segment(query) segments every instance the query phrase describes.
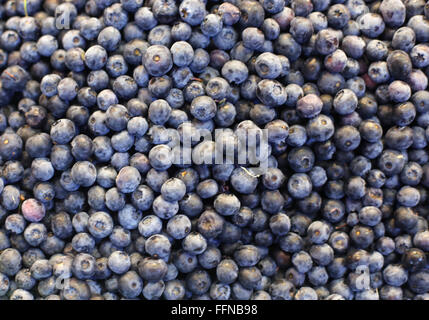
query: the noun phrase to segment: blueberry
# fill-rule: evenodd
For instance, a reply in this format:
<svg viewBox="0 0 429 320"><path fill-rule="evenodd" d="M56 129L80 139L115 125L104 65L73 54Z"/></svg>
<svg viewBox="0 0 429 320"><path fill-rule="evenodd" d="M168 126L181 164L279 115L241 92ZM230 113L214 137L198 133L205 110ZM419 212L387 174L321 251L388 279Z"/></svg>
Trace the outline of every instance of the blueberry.
<svg viewBox="0 0 429 320"><path fill-rule="evenodd" d="M239 9L234 4L230 3L223 3L219 6L218 11L222 18L223 23L227 25L232 25L238 22L240 18L241 13Z"/></svg>
<svg viewBox="0 0 429 320"><path fill-rule="evenodd" d="M417 205L419 203L420 199L420 194L418 190L412 187L408 186L404 186L398 191L397 196L397 200L400 205L408 207L413 207Z"/></svg>
<svg viewBox="0 0 429 320"><path fill-rule="evenodd" d="M204 17L204 19L201 23L201 30L206 36L213 37L217 35L221 30L223 25L222 17L219 15L213 14L209 14Z"/></svg>
<svg viewBox="0 0 429 320"><path fill-rule="evenodd" d="M225 216L232 215L233 215L239 210L240 206L240 202L236 196L234 195L220 194L215 198L214 203L214 207L216 211L220 214Z"/></svg>
<svg viewBox="0 0 429 320"><path fill-rule="evenodd" d="M333 101L333 106L336 112L342 115L346 115L352 113L357 107L358 103L358 99L353 91L349 89L343 89L338 92L335 96L335 97Z"/></svg>
<svg viewBox="0 0 429 320"><path fill-rule="evenodd" d="M308 226L307 233L308 234L311 242L317 244L321 244L327 241L331 232L329 225L323 222L319 221L316 221L312 223Z"/></svg>
<svg viewBox="0 0 429 320"><path fill-rule="evenodd" d="M171 178L166 181L163 184L161 188L161 193L164 199L168 201L178 201L182 199L186 192L186 187L184 183L180 180L176 178Z"/></svg>
<svg viewBox="0 0 429 320"><path fill-rule="evenodd" d="M402 258L402 261L406 269L412 272L414 272L422 269L426 263L426 258L422 250L421 250L417 248L412 248L405 252L405 253Z"/></svg>
<svg viewBox="0 0 429 320"><path fill-rule="evenodd" d="M114 251L108 258L108 266L114 273L119 274L123 274L127 272L130 267L131 263L129 256L124 252L122 251Z"/></svg>
<svg viewBox="0 0 429 320"><path fill-rule="evenodd" d="M202 121L206 121L214 117L216 113L217 108L216 104L213 99L207 96L200 96L193 99L193 100L191 104L191 114L197 119Z"/></svg>
<svg viewBox="0 0 429 320"><path fill-rule="evenodd" d="M376 207L371 206L367 206L362 208L359 212L359 220L360 222L369 226L374 226L378 224L381 220L382 216L382 212Z"/></svg>
<svg viewBox="0 0 429 320"><path fill-rule="evenodd" d="M87 226L88 230L94 237L99 238L103 238L107 236L112 232L113 226L113 222L111 217L106 213L102 211L98 211L100 212L96 212L89 217Z"/></svg>
<svg viewBox="0 0 429 320"><path fill-rule="evenodd" d="M173 61L175 65L179 67L183 67L187 66L191 63L193 59L194 53L193 49L191 45L184 41L179 41L174 43L171 47L171 52Z"/></svg>
<svg viewBox="0 0 429 320"><path fill-rule="evenodd" d="M211 284L211 280L209 275L206 271L202 270L198 270L189 274L186 280L187 285L192 293L195 294L201 295L205 293L209 290Z"/></svg>
<svg viewBox="0 0 429 320"><path fill-rule="evenodd" d="M203 253L207 247L207 242L206 240L200 233L196 232L191 232L183 239L182 244L182 248L187 252L195 255Z"/></svg>
<svg viewBox="0 0 429 320"><path fill-rule="evenodd" d="M425 299L427 295L426 255L429 245L426 202L429 172L427 147L429 118L427 114L428 8L422 0L407 1L389 0L367 4L363 1L286 0L234 1L212 5L200 0L155 0L145 6L141 0L76 1L58 4L29 1L6 1L0 8L4 21L0 42L0 107L0 202L0 217L4 223L0 236L0 293L11 299L77 300L159 299L330 300ZM257 132L258 148L267 145L264 170L258 172L250 152L243 160L240 148L252 144L252 131ZM232 146L229 162L219 161L217 140ZM361 268L369 268L370 289L360 289ZM72 277L67 288L57 291L55 278Z"/></svg>
<svg viewBox="0 0 429 320"><path fill-rule="evenodd" d="M113 55L108 58L106 65L106 69L109 75L113 77L117 77L126 74L128 70L128 65L122 55Z"/></svg>
<svg viewBox="0 0 429 320"><path fill-rule="evenodd" d="M265 38L263 32L257 28L253 27L249 27L245 29L244 29L242 33L243 45L247 48L253 50L257 50L261 49L264 44Z"/></svg>
<svg viewBox="0 0 429 320"><path fill-rule="evenodd" d="M71 169L71 176L74 182L79 185L86 187L88 187L92 185L96 180L96 170L95 166L91 163L87 161L79 161L81 162L76 162Z"/></svg>
<svg viewBox="0 0 429 320"><path fill-rule="evenodd" d="M88 74L87 79L88 86L90 86L93 90L98 91L106 88L108 83L108 74L103 70L99 70L95 71L92 71Z"/></svg>
<svg viewBox="0 0 429 320"><path fill-rule="evenodd" d="M351 126L346 125L346 126L341 127L336 131L334 139L335 139L335 143L338 149L345 151L350 151L355 149L359 146L361 139L360 135L357 129Z"/></svg>
<svg viewBox="0 0 429 320"><path fill-rule="evenodd" d="M116 180L116 186L120 192L125 193L132 193L138 186L140 184L141 178L140 174L136 168L130 166L126 166L119 171L117 176L116 177L115 182Z"/></svg>
<svg viewBox="0 0 429 320"><path fill-rule="evenodd" d="M374 236L373 230L367 227L366 227L358 225L354 227L353 228L350 236L352 241L354 242L356 246L360 248L364 248L368 247L373 240Z"/></svg>
<svg viewBox="0 0 429 320"><path fill-rule="evenodd" d="M411 60L408 54L405 52L401 50L396 50L389 54L386 61L389 69L389 71L392 76L397 79L404 79L410 74L412 66Z"/></svg>
<svg viewBox="0 0 429 320"><path fill-rule="evenodd" d="M27 221L33 222L37 222L41 220L42 220L45 215L46 211L45 206L40 202L35 199L27 199L22 203L21 210L24 217Z"/></svg>
<svg viewBox="0 0 429 320"><path fill-rule="evenodd" d="M182 300L185 295L185 290L184 285L181 281L177 280L166 281L165 289L163 295L166 300Z"/></svg>
<svg viewBox="0 0 429 320"><path fill-rule="evenodd" d="M183 21L184 21L192 26L198 25L203 21L205 14L205 12L204 3L199 0L187 0L183 2L179 5L178 11L179 9L179 14Z"/></svg>
<svg viewBox="0 0 429 320"><path fill-rule="evenodd" d="M231 83L240 84L246 80L248 76L248 70L245 64L240 61L236 60L230 60L224 64L221 70L222 72L222 76Z"/></svg>
<svg viewBox="0 0 429 320"><path fill-rule="evenodd" d="M85 55L85 63L89 69L94 70L98 70L100 69L106 64L107 60L107 53L105 49L101 46L99 45L95 45L86 50Z"/></svg>
<svg viewBox="0 0 429 320"><path fill-rule="evenodd" d="M153 76L160 76L164 74L170 70L173 63L171 53L165 46L159 45L153 45L148 48L145 53L143 57L143 63L148 73Z"/></svg>
<svg viewBox="0 0 429 320"><path fill-rule="evenodd" d="M120 293L125 297L130 299L133 298L137 297L143 289L143 282L142 280L135 271L128 271L120 277L118 284L118 288Z"/></svg>
<svg viewBox="0 0 429 320"><path fill-rule="evenodd" d="M288 191L291 196L295 198L300 199L307 197L311 192L312 188L312 184L310 178L304 173L294 173L289 179L287 185Z"/></svg>
<svg viewBox="0 0 429 320"><path fill-rule="evenodd" d="M18 272L21 268L21 265L22 259L21 255L16 249L10 248L5 250L0 254L0 267L1 273L7 276L12 276L18 273Z"/></svg>
<svg viewBox="0 0 429 320"><path fill-rule="evenodd" d="M107 109L106 114L106 125L111 129L115 131L119 131L124 130L127 124L127 120L129 116L126 108L122 105L117 104L113 104Z"/></svg>
<svg viewBox="0 0 429 320"><path fill-rule="evenodd" d="M297 300L318 300L317 294L315 290L309 287L301 287L295 294L294 299Z"/></svg>
<svg viewBox="0 0 429 320"><path fill-rule="evenodd" d="M105 28L101 30L97 37L97 43L101 46L108 51L113 51L118 48L120 40L121 40L121 34L118 29L112 26L106 26Z"/></svg>
<svg viewBox="0 0 429 320"><path fill-rule="evenodd" d="M149 105L148 115L150 120L155 124L161 125L165 123L169 119L171 112L171 108L167 101L166 101L162 99L158 99L153 102Z"/></svg>
<svg viewBox="0 0 429 320"><path fill-rule="evenodd" d="M165 288L165 284L161 279L160 281L154 282L148 282L144 287L142 293L145 298L149 300L155 299L159 298L162 294Z"/></svg>
<svg viewBox="0 0 429 320"><path fill-rule="evenodd" d="M383 277L387 284L399 287L407 281L408 277L407 271L402 268L404 267L400 266L391 264L384 269L383 273Z"/></svg>
<svg viewBox="0 0 429 320"><path fill-rule="evenodd" d="M42 242L46 240L47 236L47 230L45 226L43 224L39 223L30 223L23 232L24 238L28 243L29 244L33 246L37 246L41 244Z"/></svg>
<svg viewBox="0 0 429 320"><path fill-rule="evenodd" d="M324 29L319 31L317 34L316 43L315 42L315 47L318 52L323 55L327 55L333 52L337 49L339 44L339 40L337 36L334 31L334 30L327 28L329 29Z"/></svg>

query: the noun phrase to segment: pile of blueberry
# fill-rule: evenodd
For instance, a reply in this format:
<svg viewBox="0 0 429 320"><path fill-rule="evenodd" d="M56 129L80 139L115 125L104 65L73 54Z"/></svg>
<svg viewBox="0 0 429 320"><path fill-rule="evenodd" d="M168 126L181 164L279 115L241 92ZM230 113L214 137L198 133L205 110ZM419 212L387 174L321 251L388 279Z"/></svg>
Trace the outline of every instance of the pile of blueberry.
<svg viewBox="0 0 429 320"><path fill-rule="evenodd" d="M0 299L93 300L140 299L366 300L429 299L429 90L429 4L422 0L7 0L0 3ZM267 169L257 175L248 160L243 163L201 163L201 153L214 158L215 146L195 133L202 130L213 134L223 128L221 139L237 146L237 129L268 133ZM192 153L191 163L171 160L174 153L180 159L185 150ZM191 146L183 150L185 132L191 132Z"/></svg>

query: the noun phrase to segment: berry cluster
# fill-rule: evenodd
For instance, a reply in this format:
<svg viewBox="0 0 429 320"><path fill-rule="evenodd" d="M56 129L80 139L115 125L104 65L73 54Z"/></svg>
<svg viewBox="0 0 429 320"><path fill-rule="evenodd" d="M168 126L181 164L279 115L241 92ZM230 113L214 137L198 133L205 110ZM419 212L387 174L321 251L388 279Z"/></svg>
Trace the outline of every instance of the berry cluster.
<svg viewBox="0 0 429 320"><path fill-rule="evenodd" d="M429 299L429 90L429 4L421 0L8 0L0 3L0 299L95 300L138 299L288 300ZM256 163L249 153L240 158L240 145L250 147L253 141L259 146ZM256 139L241 140L239 132L256 132ZM229 150L232 161L214 161ZM230 147L219 150L219 140Z"/></svg>

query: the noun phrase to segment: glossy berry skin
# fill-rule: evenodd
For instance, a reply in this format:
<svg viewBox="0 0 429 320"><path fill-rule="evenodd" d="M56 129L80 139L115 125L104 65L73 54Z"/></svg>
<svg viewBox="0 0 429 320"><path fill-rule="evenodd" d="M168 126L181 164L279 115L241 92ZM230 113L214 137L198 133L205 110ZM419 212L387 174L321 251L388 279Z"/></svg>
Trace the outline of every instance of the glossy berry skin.
<svg viewBox="0 0 429 320"><path fill-rule="evenodd" d="M57 4L53 1L23 0L0 3L0 173L0 298L14 300L183 300L428 300L429 284L427 257L429 250L428 212L429 164L428 142L429 136L429 6L422 0L341 1L313 0L206 1L140 0L75 0ZM58 287L57 279L67 278L67 286ZM369 283L369 287L362 288L362 274Z"/></svg>
<svg viewBox="0 0 429 320"><path fill-rule="evenodd" d="M143 62L145 67L149 74L153 76L160 76L164 74L171 69L172 65L172 59L170 51L164 46L159 45L155 45L150 47L146 51L145 55L143 57Z"/></svg>
<svg viewBox="0 0 429 320"><path fill-rule="evenodd" d="M24 218L30 222L37 222L41 220L42 220L45 215L46 209L45 209L44 205L35 199L28 199L23 202L21 209L24 217Z"/></svg>

